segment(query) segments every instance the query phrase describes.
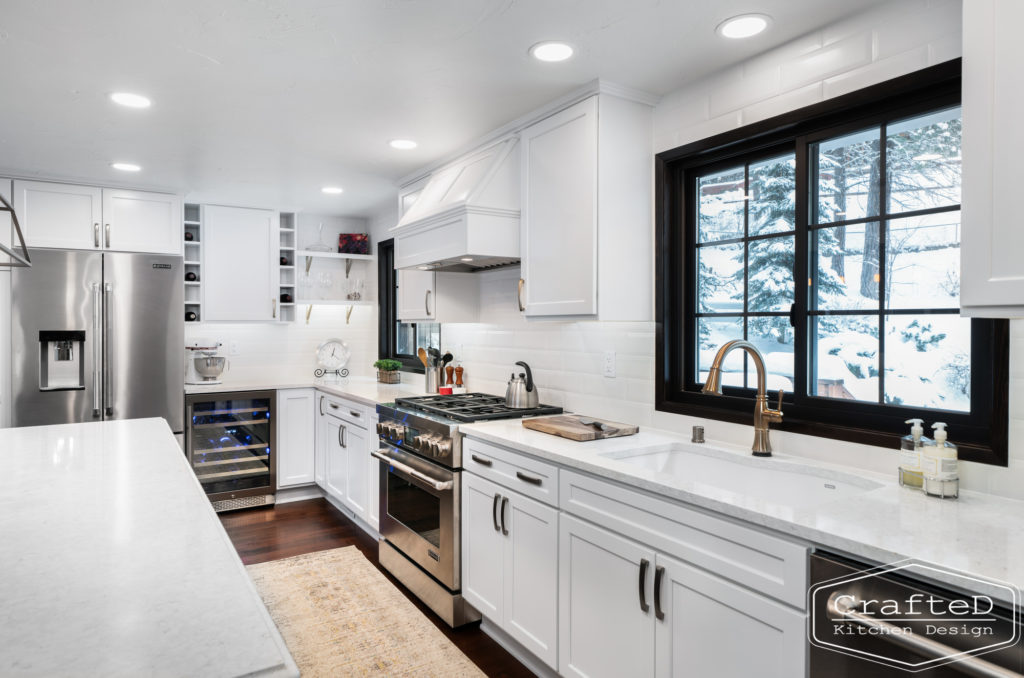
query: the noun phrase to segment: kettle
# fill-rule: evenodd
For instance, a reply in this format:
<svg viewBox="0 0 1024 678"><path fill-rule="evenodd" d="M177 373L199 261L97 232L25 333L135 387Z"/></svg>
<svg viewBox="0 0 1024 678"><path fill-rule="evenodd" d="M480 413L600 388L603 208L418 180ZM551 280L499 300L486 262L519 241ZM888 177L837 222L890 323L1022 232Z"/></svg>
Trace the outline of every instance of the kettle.
<svg viewBox="0 0 1024 678"><path fill-rule="evenodd" d="M524 367L525 372L517 376L513 373L508 383L505 398L505 403L507 407L519 409L536 408L539 403L539 398L530 367L523 360L514 364Z"/></svg>

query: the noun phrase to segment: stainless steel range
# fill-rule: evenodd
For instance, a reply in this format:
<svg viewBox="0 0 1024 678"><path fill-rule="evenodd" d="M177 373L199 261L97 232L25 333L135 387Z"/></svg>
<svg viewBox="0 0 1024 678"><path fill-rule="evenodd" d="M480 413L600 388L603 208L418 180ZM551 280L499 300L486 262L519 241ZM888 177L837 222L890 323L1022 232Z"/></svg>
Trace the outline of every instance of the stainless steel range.
<svg viewBox="0 0 1024 678"><path fill-rule="evenodd" d="M463 601L461 594L461 502L462 434L458 431L460 423L562 413L562 408L543 405L528 409L513 409L504 405L504 398L481 393L401 398L392 403L377 405L380 449L372 454L380 461L380 527L379 562L450 625L457 626L480 619L479 613Z"/></svg>

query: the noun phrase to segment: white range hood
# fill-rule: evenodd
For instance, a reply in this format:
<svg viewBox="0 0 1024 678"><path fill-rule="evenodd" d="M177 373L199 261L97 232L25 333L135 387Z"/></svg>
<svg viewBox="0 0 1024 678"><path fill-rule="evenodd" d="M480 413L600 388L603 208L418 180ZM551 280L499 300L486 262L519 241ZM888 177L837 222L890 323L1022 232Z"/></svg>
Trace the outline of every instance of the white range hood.
<svg viewBox="0 0 1024 678"><path fill-rule="evenodd" d="M395 267L401 269L415 268L445 271L474 271L518 263L520 256L520 170L518 137L509 137L463 157L433 173L415 201L392 230L395 240Z"/></svg>

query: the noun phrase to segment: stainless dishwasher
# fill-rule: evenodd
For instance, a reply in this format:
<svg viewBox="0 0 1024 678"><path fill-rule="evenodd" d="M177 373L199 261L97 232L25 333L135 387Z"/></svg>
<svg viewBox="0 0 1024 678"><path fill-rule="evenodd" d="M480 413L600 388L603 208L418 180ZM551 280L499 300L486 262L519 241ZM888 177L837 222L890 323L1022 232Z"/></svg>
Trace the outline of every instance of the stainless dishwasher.
<svg viewBox="0 0 1024 678"><path fill-rule="evenodd" d="M811 556L811 579L813 585L839 580L827 596L814 596L812 600L811 632L814 638L833 641L853 650L915 663L937 657L942 653L964 652L986 646L992 640L962 634L938 635L941 641L929 640L937 635L921 633L925 623L952 630L962 620L929 613L928 618L908 620L906 614L896 615L899 625L912 628L913 633L847 634L848 627L886 626L887 622L847 612L837 615L835 594L850 600L869 601L869 611L889 601L906 601L916 594L923 600L934 597L939 608L946 609L942 601L963 600L969 596L890 572L859 578L870 566L820 551ZM975 656L966 656L953 663L912 671L810 644L808 675L812 678L961 678L965 676L983 676L989 678L1020 678L1024 669L1024 650L1020 638L1020 619L1009 610L996 607L986 614L998 637L1012 638L1016 627L1016 644Z"/></svg>

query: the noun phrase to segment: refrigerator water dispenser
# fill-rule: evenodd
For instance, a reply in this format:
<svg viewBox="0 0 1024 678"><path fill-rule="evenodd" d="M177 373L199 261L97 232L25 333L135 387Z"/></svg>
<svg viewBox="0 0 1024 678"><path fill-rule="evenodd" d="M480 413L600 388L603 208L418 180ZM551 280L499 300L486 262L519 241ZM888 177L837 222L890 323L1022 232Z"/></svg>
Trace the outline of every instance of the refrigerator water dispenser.
<svg viewBox="0 0 1024 678"><path fill-rule="evenodd" d="M84 359L85 331L39 331L40 350L39 359L39 387L41 391L76 390L85 388L85 370Z"/></svg>

